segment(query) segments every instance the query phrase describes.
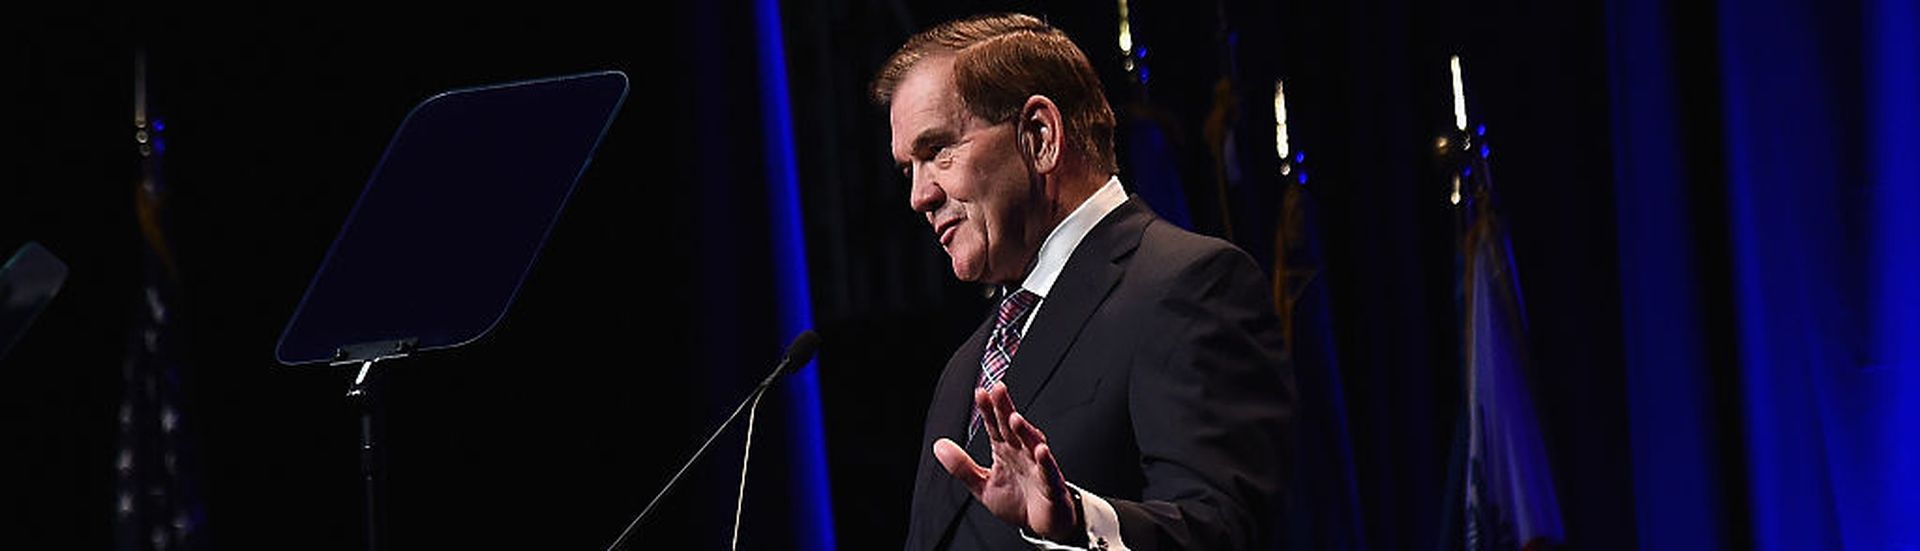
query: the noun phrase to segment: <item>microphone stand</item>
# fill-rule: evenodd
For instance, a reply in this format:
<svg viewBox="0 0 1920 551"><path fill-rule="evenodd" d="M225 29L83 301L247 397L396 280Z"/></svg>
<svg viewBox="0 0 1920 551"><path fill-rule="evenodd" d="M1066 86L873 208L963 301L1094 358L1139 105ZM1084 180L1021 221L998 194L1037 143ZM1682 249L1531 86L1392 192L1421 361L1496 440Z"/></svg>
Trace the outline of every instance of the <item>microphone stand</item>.
<svg viewBox="0 0 1920 551"><path fill-rule="evenodd" d="M736 507L732 530L730 549L737 551L739 531L742 521L745 488L757 408L766 391L770 388L771 376L752 394L751 405L748 409L748 417L736 503Z"/></svg>
<svg viewBox="0 0 1920 551"><path fill-rule="evenodd" d="M818 346L819 337L814 331L808 330L797 336L780 362L713 432L652 499L639 515L632 520L613 543L607 547L607 551L615 551L623 545L641 521L651 514L662 499L711 445L742 412L751 406L756 413L758 403L780 375L801 368L810 360ZM753 414L750 413L746 446L742 464L740 494L736 504L736 513L733 531L733 544L737 547L741 507L743 503L747 455L750 451L752 432Z"/></svg>

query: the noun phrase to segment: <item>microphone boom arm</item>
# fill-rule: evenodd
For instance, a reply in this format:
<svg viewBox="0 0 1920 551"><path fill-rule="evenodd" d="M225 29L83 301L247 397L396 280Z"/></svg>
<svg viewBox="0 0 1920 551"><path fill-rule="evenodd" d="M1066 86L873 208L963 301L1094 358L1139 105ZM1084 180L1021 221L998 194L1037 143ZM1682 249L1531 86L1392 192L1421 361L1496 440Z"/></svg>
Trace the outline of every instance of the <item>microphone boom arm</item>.
<svg viewBox="0 0 1920 551"><path fill-rule="evenodd" d="M798 335L790 345L779 363L712 433L666 484L650 501L640 514L631 521L613 543L607 547L607 551L615 551L624 544L638 525L648 516L688 470L698 461L712 444L750 404L756 405L764 394L782 374L798 370L811 360L818 347L820 339L816 332L808 330ZM735 530L737 542L737 524Z"/></svg>

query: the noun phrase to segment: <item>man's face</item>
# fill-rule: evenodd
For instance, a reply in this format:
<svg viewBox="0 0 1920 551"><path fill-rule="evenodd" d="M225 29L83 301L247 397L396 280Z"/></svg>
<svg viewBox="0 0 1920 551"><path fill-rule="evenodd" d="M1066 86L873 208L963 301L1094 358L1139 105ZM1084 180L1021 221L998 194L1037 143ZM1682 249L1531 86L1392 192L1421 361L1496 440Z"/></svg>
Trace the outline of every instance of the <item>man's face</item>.
<svg viewBox="0 0 1920 551"><path fill-rule="evenodd" d="M911 183L910 207L925 215L943 249L950 255L952 271L959 279L972 282L1013 283L1024 276L1039 244L1031 229L1037 228L1041 189L1029 172L1015 144L1013 123L992 124L967 112L952 79L953 56L927 58L916 65L895 89L890 108L892 156Z"/></svg>

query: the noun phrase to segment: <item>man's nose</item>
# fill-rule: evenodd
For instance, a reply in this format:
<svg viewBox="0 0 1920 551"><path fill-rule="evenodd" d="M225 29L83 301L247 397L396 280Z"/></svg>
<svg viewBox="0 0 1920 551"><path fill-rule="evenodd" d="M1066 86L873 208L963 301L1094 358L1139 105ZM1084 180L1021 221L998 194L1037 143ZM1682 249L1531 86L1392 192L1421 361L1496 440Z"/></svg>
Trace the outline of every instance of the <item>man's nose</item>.
<svg viewBox="0 0 1920 551"><path fill-rule="evenodd" d="M925 170L913 169L912 182L909 199L911 208L917 212L931 212L937 209L945 200L944 192Z"/></svg>

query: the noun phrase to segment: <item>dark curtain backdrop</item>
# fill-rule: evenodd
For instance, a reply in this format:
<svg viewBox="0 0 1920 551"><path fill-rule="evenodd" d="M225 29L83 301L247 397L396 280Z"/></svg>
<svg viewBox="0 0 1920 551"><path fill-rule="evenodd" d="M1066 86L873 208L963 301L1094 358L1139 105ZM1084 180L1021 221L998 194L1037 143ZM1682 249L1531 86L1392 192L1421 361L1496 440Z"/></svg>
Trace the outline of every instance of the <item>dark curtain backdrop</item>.
<svg viewBox="0 0 1920 551"><path fill-rule="evenodd" d="M1913 400L1919 391L1920 281L1912 208L1920 204L1920 156L1920 12L1910 0L1868 0L1827 3L1780 1L1677 7L1658 2L1622 1L1609 6L1621 267L1637 510L1643 541L1670 542L1676 547L1877 549L1913 546L1920 538L1914 431L1920 422Z"/></svg>
<svg viewBox="0 0 1920 551"><path fill-rule="evenodd" d="M87 6L0 19L0 126L7 128L0 172L0 249L37 239L72 265L72 280L0 368L8 390L0 398L0 547L97 549L116 547L116 419L125 389L121 371L142 289L134 199L137 173L132 118L133 51L147 50L154 115L166 123L167 206L183 287L176 313L188 337L182 380L189 396L180 414L197 442L209 544L234 549L351 549L362 545L357 418L343 398L350 371L276 365L275 341L396 127L415 103L452 88L607 69L625 70L634 88L504 321L488 336L465 348L392 363L384 431L388 542L395 548L597 548L610 542L739 399L769 370L791 335L776 334L759 77L749 1L646 6L640 13L581 3L426 10L264 7L211 11L161 6ZM722 547L728 535L741 432L725 437L637 535L646 547ZM791 539L784 468L786 394L774 393L762 407L743 545L780 549Z"/></svg>
<svg viewBox="0 0 1920 551"><path fill-rule="evenodd" d="M1289 539L1317 547L1437 549L1459 539L1448 465L1462 398L1448 179L1434 141L1452 127L1447 56L1463 56L1470 121L1485 128L1529 326L1534 395L1568 538L1577 548L1883 548L1914 544L1916 362L1915 195L1916 18L1912 0L1683 4L1641 0L1130 3L1128 16L1148 79L1123 66L1116 3L825 0L779 3L815 327L825 336L818 376L834 533L845 549L895 548L903 536L923 415L938 369L986 310L981 288L955 281L888 158L886 116L864 98L871 73L910 32L961 15L1010 9L1046 16L1091 55L1129 134L1160 138L1123 144L1122 178L1134 186L1170 182L1195 230L1228 237L1270 263L1283 180L1274 174L1271 82L1286 80L1291 142L1312 178L1335 368L1347 424L1359 538L1332 529ZM116 548L116 432L134 316L143 300L131 117L133 51L148 52L154 114L166 121L169 234L181 269L183 418L198 456L208 544L225 548L357 548L361 537L355 417L342 397L350 372L274 365L271 347L392 132L415 102L451 88L603 69L626 70L635 87L504 323L471 347L394 364L385 436L389 540L397 547L596 547L608 542L779 355L779 281L769 217L768 94L750 1L632 6L530 4L495 10L177 10L171 7L76 6L0 19L0 251L36 239L73 266L66 288L0 367L0 524L9 548ZM812 503L781 464L799 450L780 415L794 405L778 392L761 409L742 547L791 548ZM646 549L724 546L739 463L736 428L639 533ZM1221 190L1207 133L1221 75L1238 79L1234 183Z"/></svg>

